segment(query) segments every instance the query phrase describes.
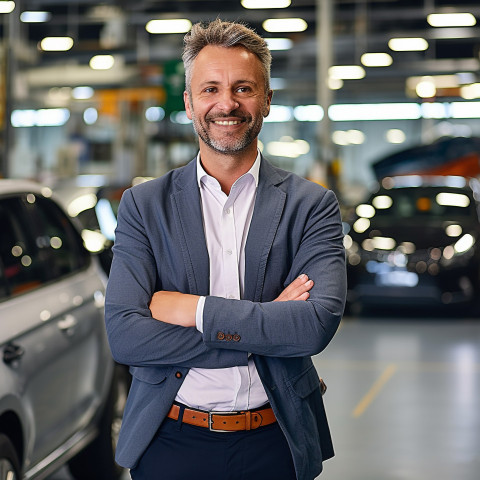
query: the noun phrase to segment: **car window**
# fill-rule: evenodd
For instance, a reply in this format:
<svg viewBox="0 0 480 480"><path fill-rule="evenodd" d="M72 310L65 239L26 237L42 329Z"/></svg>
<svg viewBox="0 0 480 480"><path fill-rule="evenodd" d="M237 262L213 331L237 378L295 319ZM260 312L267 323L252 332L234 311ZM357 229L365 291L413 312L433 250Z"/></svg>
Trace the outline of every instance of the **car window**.
<svg viewBox="0 0 480 480"><path fill-rule="evenodd" d="M409 189L394 191L382 192L372 197L369 202L373 205L377 205L376 198L380 197L384 199L388 197L389 201L384 208L376 208L374 221L384 217L390 220L399 219L417 219L421 221L426 218L436 219L440 218L453 220L470 217L475 217L475 202L472 196L462 191L450 190L442 188L432 188L430 189ZM442 195L446 196L446 201L441 201Z"/></svg>
<svg viewBox="0 0 480 480"><path fill-rule="evenodd" d="M0 260L2 267L3 291L0 286L0 298L8 296L14 296L33 289L63 276L68 275L88 265L90 257L83 247L81 238L65 215L54 202L45 198L31 194L0 199L0 224L2 228L0 239Z"/></svg>

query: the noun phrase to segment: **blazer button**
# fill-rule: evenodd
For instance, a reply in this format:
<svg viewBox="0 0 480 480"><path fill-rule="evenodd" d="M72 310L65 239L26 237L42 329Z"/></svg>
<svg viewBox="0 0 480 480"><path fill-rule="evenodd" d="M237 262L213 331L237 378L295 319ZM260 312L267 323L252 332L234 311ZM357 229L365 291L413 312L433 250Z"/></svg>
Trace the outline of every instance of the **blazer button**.
<svg viewBox="0 0 480 480"><path fill-rule="evenodd" d="M183 376L181 372L177 371L175 374L176 378L180 379Z"/></svg>
<svg viewBox="0 0 480 480"><path fill-rule="evenodd" d="M239 334L234 334L233 336L233 340L236 342L240 341L241 337Z"/></svg>
<svg viewBox="0 0 480 480"><path fill-rule="evenodd" d="M227 334L225 337L225 338L227 341L231 341L233 337L231 334Z"/></svg>
<svg viewBox="0 0 480 480"><path fill-rule="evenodd" d="M222 332L218 332L217 335L217 339L220 340L224 340L225 338L225 334Z"/></svg>

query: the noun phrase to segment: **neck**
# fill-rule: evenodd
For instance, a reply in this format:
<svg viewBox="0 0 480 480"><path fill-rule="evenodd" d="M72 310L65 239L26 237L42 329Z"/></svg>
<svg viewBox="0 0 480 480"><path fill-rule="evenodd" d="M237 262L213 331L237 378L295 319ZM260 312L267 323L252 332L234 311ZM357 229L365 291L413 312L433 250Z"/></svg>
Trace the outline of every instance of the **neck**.
<svg viewBox="0 0 480 480"><path fill-rule="evenodd" d="M244 151L229 155L218 153L200 142L200 157L202 165L206 172L218 181L224 193L228 195L232 186L237 179L249 171L256 159L257 155L256 141L254 144Z"/></svg>

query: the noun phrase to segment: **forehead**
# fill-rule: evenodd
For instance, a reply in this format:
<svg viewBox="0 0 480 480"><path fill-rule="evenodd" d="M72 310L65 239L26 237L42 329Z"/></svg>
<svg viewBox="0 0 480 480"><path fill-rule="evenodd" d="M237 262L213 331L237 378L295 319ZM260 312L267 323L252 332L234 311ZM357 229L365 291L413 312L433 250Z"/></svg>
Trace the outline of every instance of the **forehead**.
<svg viewBox="0 0 480 480"><path fill-rule="evenodd" d="M224 47L212 45L208 45L202 49L193 62L192 75L192 82L201 81L215 80L221 77L225 77L234 78L238 76L257 81L261 81L263 78L262 66L258 57L254 54L242 46L228 47Z"/></svg>

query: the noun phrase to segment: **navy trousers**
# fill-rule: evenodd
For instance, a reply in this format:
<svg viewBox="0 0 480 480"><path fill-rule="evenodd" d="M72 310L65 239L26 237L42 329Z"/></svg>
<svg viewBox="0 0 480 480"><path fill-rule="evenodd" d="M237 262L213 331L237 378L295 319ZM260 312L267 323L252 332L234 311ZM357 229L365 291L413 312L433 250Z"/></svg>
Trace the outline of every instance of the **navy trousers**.
<svg viewBox="0 0 480 480"><path fill-rule="evenodd" d="M205 428L181 423L181 417L177 421L166 418L136 467L130 471L132 480L295 480L296 477L291 454L285 438L277 423L249 431L233 432L212 432Z"/></svg>

